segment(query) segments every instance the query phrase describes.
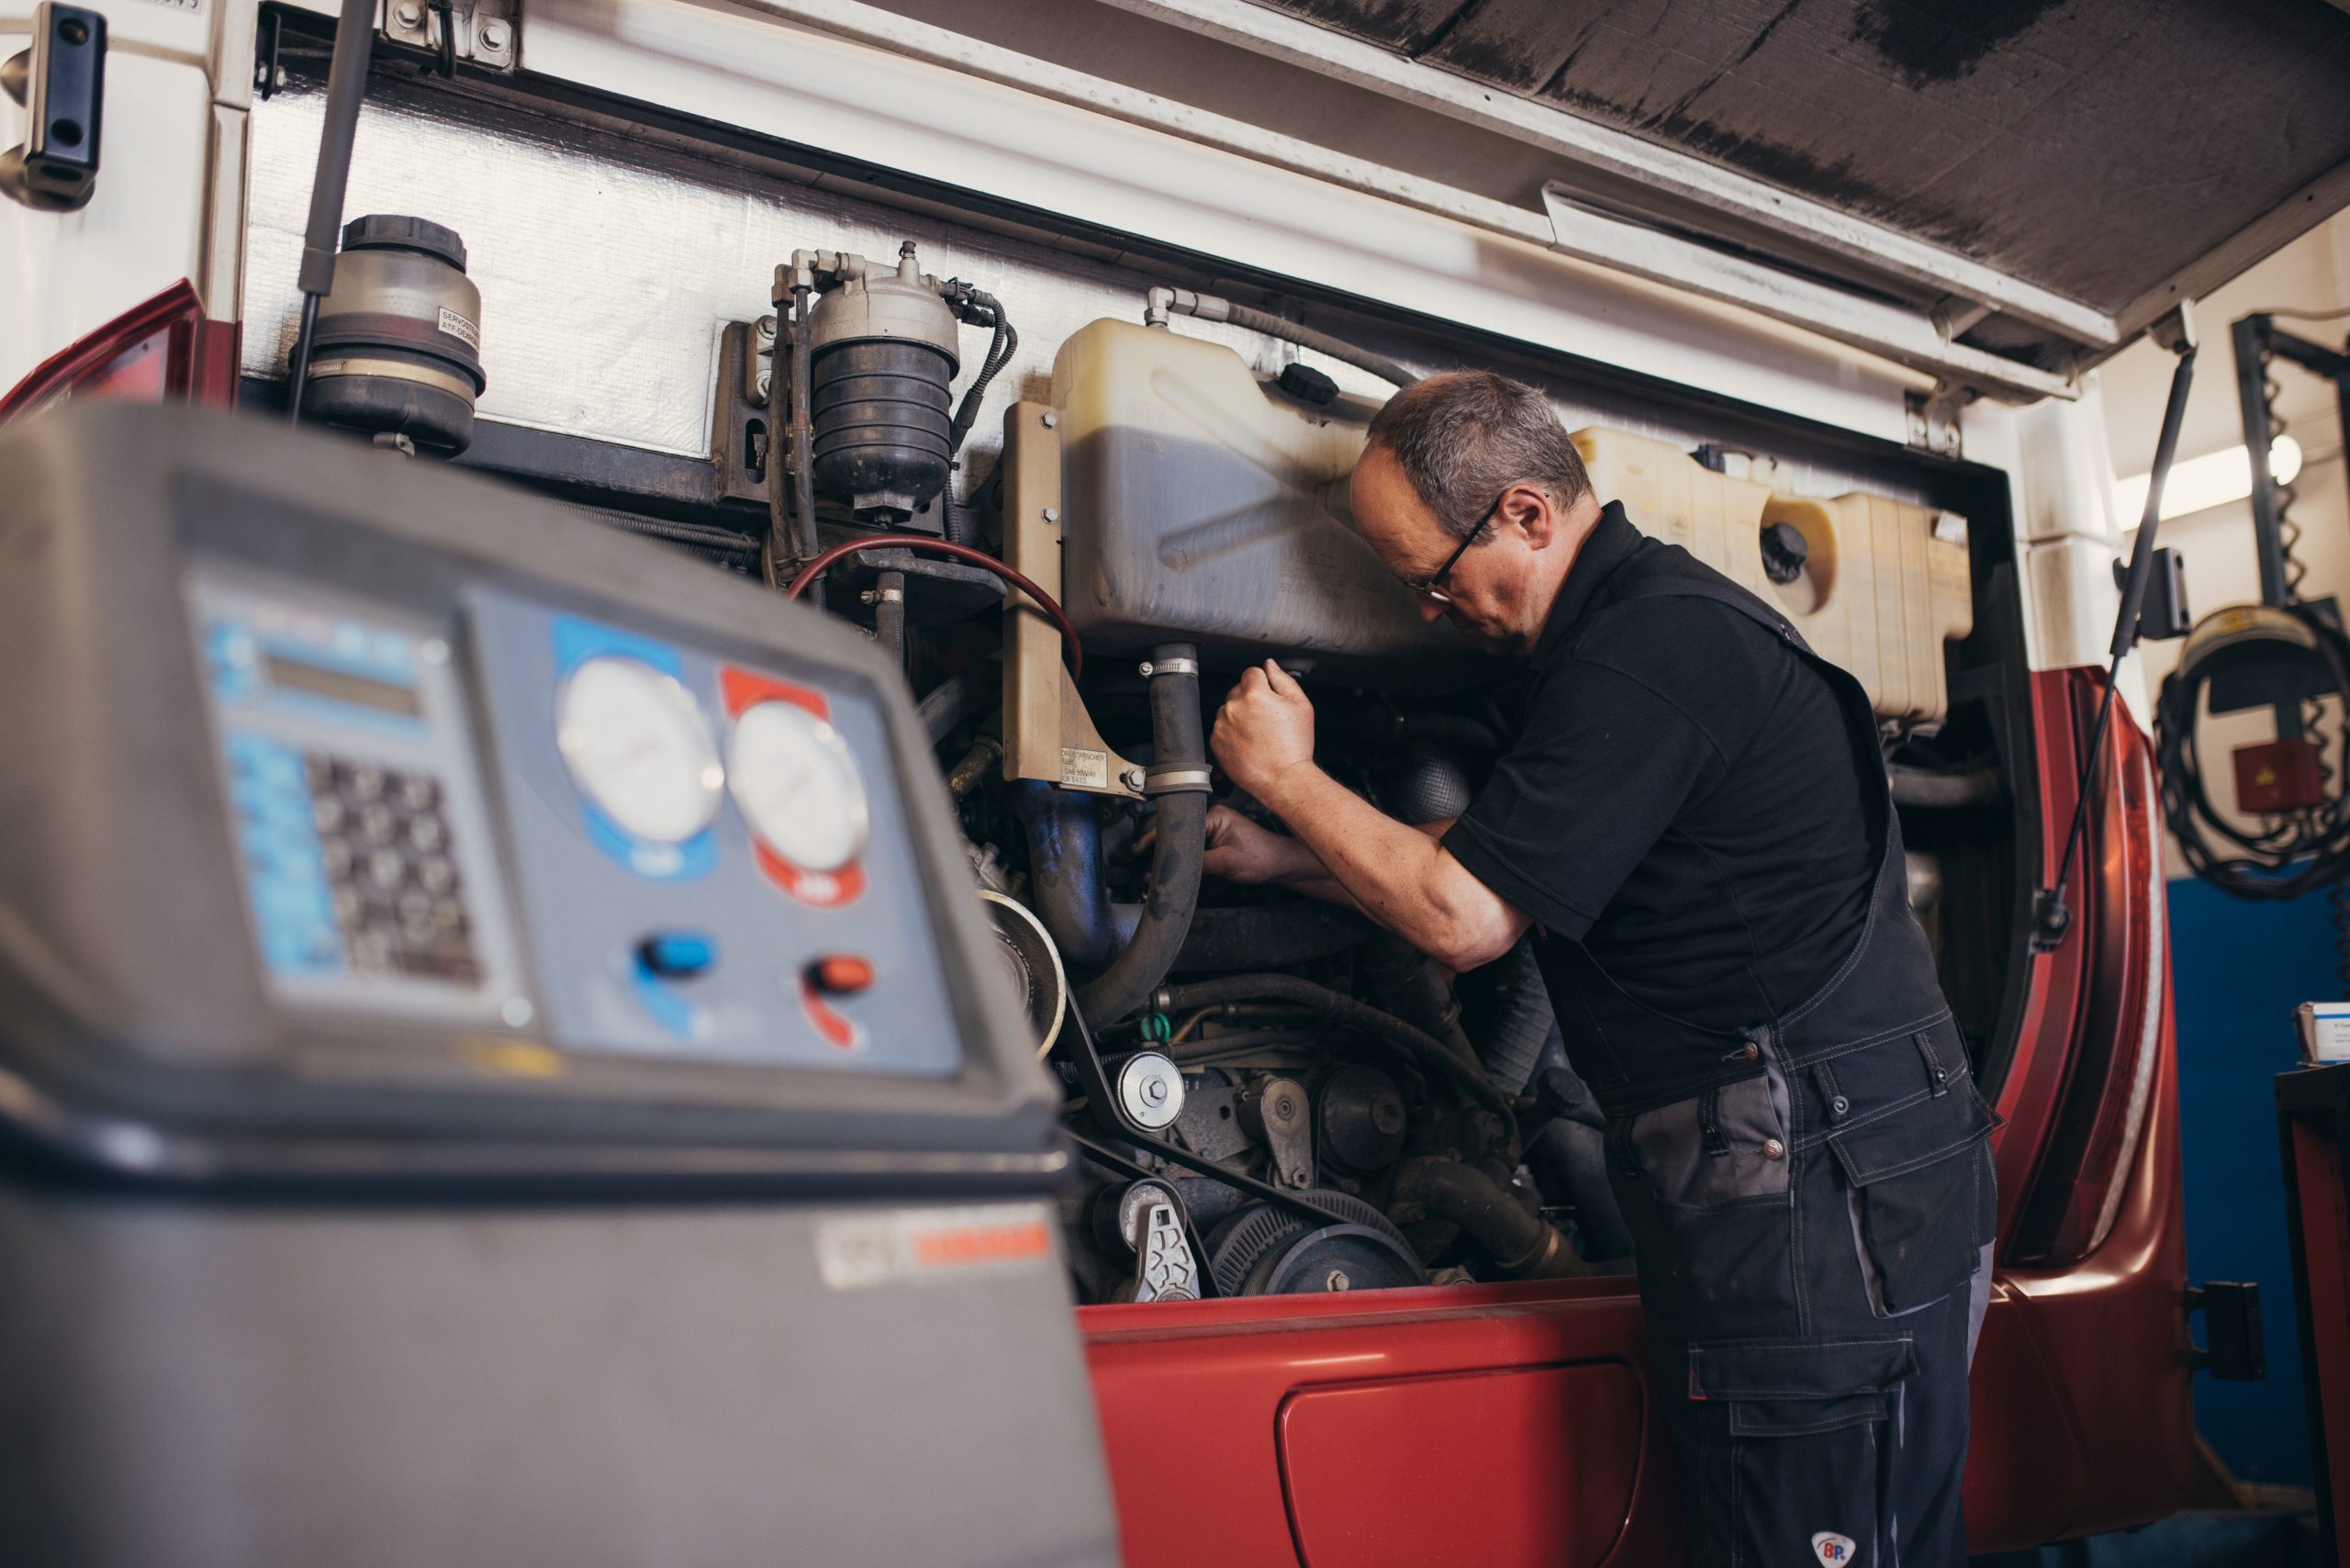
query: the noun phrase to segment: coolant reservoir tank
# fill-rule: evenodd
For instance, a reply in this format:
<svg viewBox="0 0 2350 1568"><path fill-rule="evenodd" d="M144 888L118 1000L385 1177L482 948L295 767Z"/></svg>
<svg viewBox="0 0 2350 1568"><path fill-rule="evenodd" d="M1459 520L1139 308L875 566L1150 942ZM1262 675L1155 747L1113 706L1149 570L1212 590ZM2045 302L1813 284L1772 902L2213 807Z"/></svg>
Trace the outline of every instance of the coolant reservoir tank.
<svg viewBox="0 0 2350 1568"><path fill-rule="evenodd" d="M1829 499L1793 497L1707 469L1673 445L1603 429L1585 429L1572 436L1601 498L1620 500L1633 524L1653 536L1682 546L1787 615L1815 652L1856 676L1880 718L1912 723L1937 723L1948 711L1943 644L1972 633L1973 616L1968 549L1933 510L1859 491Z"/></svg>
<svg viewBox="0 0 2350 1568"><path fill-rule="evenodd" d="M1138 655L1156 643L1183 639L1225 663L1274 655L1337 678L1397 688L1457 687L1491 671L1483 654L1453 627L1423 622L1415 599L1348 526L1347 487L1373 406L1351 399L1316 409L1261 386L1241 356L1221 344L1106 319L1071 334L1056 357L1052 386L1064 450L1064 605L1091 650Z"/></svg>

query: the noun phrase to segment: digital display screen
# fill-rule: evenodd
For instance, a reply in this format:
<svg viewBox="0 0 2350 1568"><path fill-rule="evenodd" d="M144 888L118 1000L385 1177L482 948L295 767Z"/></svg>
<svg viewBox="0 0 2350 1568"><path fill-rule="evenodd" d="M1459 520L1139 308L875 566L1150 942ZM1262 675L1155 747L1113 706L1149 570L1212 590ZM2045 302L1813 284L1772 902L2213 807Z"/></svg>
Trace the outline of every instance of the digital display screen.
<svg viewBox="0 0 2350 1568"><path fill-rule="evenodd" d="M410 686L364 677L268 652L263 659L264 672L271 687L349 703L411 718L421 718L421 703L417 690Z"/></svg>

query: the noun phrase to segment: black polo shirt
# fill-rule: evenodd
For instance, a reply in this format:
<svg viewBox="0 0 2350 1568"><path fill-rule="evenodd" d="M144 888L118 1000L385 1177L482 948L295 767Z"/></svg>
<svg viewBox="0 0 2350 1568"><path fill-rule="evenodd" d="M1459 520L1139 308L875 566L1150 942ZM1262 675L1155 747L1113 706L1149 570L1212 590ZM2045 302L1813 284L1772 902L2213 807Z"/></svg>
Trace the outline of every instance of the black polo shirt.
<svg viewBox="0 0 2350 1568"><path fill-rule="evenodd" d="M1681 595L1614 601L1610 588L1628 564L1673 547L1641 534L1612 502L1577 555L1534 651L1523 731L1443 845L1473 875L1539 924L1538 945L1576 941L1634 1001L1703 1026L1735 1030L1800 1003L1827 981L1860 935L1874 886L1881 759L1852 734L1827 680L1780 638L1726 605Z"/></svg>

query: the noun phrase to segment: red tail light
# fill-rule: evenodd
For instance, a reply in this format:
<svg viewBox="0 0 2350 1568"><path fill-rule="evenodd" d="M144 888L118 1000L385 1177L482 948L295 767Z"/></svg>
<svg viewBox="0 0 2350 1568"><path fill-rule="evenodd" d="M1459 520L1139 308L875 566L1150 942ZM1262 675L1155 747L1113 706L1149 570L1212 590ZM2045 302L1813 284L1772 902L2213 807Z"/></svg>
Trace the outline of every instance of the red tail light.
<svg viewBox="0 0 2350 1568"><path fill-rule="evenodd" d="M2166 1005L2166 906L2160 815L2149 745L2135 725L2118 717L2098 777L2101 798L2093 802L2096 856L2078 885L2076 938L2087 946L2080 1022L2046 1152L2023 1206L2009 1256L2015 1262L2070 1262L2085 1257L2106 1240L2131 1179L2159 1064L2161 1034Z"/></svg>
<svg viewBox="0 0 2350 1568"><path fill-rule="evenodd" d="M53 404L78 398L108 398L151 401L178 398L225 407L235 402L239 326L207 319L192 284L184 279L158 296L46 360L0 400L0 422L16 420Z"/></svg>

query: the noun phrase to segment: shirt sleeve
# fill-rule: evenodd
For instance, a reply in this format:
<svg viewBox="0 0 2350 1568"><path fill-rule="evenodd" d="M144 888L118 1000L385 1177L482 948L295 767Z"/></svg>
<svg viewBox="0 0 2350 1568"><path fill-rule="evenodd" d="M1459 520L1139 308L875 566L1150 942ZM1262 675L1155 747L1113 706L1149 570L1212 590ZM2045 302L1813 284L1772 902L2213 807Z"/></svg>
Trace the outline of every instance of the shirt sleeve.
<svg viewBox="0 0 2350 1568"><path fill-rule="evenodd" d="M1718 751L1698 724L1674 702L1634 677L1606 666L1578 661L1564 666L1534 694L1524 734L1497 765L1490 783L1442 839L1443 847L1496 894L1556 935L1579 941L1705 779L1720 767Z"/></svg>

